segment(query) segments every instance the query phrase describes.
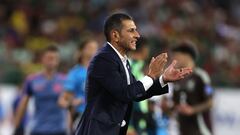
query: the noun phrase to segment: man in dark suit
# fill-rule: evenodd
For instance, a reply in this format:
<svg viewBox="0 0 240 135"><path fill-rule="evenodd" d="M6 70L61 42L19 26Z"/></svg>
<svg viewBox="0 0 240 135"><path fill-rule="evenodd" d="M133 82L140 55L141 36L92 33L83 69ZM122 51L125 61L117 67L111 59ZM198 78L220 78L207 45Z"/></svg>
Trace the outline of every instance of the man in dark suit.
<svg viewBox="0 0 240 135"><path fill-rule="evenodd" d="M88 68L87 83L86 82L87 105L77 129L76 135L125 135L126 133L131 113L132 105L133 101L140 101L156 95L161 95L168 92L168 82L179 80L191 72L191 69L187 68L177 69L174 68L176 61L175 61L168 67L164 71L164 67L167 61L167 54L165 53L161 54L155 58L153 57L150 63L148 73L145 77L138 81L132 75L126 53L136 49L136 41L140 36L133 20L129 15L122 13L117 13L110 16L106 21L104 27L104 33L106 37L107 43L103 48L102 47L92 60Z"/></svg>

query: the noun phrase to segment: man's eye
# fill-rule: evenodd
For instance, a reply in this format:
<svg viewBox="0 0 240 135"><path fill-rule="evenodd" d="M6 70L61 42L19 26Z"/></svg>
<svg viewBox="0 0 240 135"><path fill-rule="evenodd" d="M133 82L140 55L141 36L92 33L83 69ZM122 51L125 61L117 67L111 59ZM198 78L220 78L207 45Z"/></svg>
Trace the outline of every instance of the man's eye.
<svg viewBox="0 0 240 135"><path fill-rule="evenodd" d="M136 30L134 29L129 29L129 32L134 32Z"/></svg>

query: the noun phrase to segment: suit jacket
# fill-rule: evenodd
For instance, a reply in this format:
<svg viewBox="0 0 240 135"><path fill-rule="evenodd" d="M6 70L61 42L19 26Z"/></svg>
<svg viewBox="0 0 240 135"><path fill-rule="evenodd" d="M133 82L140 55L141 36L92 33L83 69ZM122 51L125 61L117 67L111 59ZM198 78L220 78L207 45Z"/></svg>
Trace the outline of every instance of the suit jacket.
<svg viewBox="0 0 240 135"><path fill-rule="evenodd" d="M100 49L93 59L91 61L88 68L87 80L86 84L87 106L78 125L75 135L125 135L127 130L128 125L131 113L133 101L141 101L149 98L156 95L160 95L164 94L168 92L168 85L162 88L158 79L154 82L152 86L146 91L145 90L143 84L135 79L133 75L130 72L130 77L133 78L131 84L127 86L127 78L124 67L121 60L117 54L110 45L106 45ZM121 124L124 119L128 123L123 127L121 127Z"/></svg>

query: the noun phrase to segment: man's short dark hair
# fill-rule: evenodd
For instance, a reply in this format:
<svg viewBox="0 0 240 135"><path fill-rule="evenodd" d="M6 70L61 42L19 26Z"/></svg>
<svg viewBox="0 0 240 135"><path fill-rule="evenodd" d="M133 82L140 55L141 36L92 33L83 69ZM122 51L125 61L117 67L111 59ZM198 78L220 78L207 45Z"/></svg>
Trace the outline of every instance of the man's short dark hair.
<svg viewBox="0 0 240 135"><path fill-rule="evenodd" d="M88 44L89 43L93 41L93 42L96 41L92 38L90 37L87 37L83 38L78 47L78 51L80 52L83 51L83 50ZM77 58L79 63L82 63L83 58L82 55L78 55L80 56Z"/></svg>
<svg viewBox="0 0 240 135"><path fill-rule="evenodd" d="M50 52L59 52L59 50L57 46L55 45L51 45L49 46L43 50L43 53Z"/></svg>
<svg viewBox="0 0 240 135"><path fill-rule="evenodd" d="M89 42L96 41L91 37L84 37L81 41L78 46L78 50L81 51L86 47Z"/></svg>
<svg viewBox="0 0 240 135"><path fill-rule="evenodd" d="M183 42L179 44L171 50L173 51L171 52L179 52L184 53L190 55L193 60L196 61L198 58L198 52L196 47L193 43L189 42Z"/></svg>
<svg viewBox="0 0 240 135"><path fill-rule="evenodd" d="M106 19L104 26L104 34L106 38L107 41L110 41L110 34L111 30L116 29L120 31L122 26L122 21L125 20L133 20L131 16L125 13L115 13L111 15Z"/></svg>
<svg viewBox="0 0 240 135"><path fill-rule="evenodd" d="M145 37L141 37L137 40L136 44L136 48L135 52L141 51L143 48L148 47L148 41Z"/></svg>

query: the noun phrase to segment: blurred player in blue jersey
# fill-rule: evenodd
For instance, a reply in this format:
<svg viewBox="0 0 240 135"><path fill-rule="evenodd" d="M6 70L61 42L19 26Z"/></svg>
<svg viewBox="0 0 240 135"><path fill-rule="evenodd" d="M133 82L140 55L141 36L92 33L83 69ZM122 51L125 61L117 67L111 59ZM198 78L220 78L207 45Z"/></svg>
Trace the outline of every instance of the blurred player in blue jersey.
<svg viewBox="0 0 240 135"><path fill-rule="evenodd" d="M73 123L78 123L86 105L85 100L85 84L87 73L87 68L90 61L93 56L96 52L98 48L98 43L94 40L90 38L87 38L83 40L78 49L79 56L78 57L78 62L69 72L67 76L67 78L64 84L64 92L60 98L59 101L61 107L70 109L70 110L72 117L71 124L73 127L77 126Z"/></svg>
<svg viewBox="0 0 240 135"><path fill-rule="evenodd" d="M25 115L22 116L22 118L19 123L17 128L15 129L14 134L15 135L22 135L26 132L25 131L27 124L28 119L29 115L28 117L28 112L25 112ZM15 115L16 117L17 109L22 98L23 98L21 89L18 89L18 93L19 92L15 98L12 105L13 113L14 117Z"/></svg>
<svg viewBox="0 0 240 135"><path fill-rule="evenodd" d="M23 116L26 110L30 97L34 98L35 113L33 119L33 124L31 124L31 135L66 135L67 128L67 124L66 119L67 118L66 111L59 106L57 101L60 95L63 90L63 86L65 79L64 75L57 72L58 65L60 60L59 57L59 53L58 49L54 46L50 46L43 51L42 59L42 63L44 68L43 71L32 75L28 76L26 80L25 80L23 97L18 107L15 120L15 125L17 129Z"/></svg>

